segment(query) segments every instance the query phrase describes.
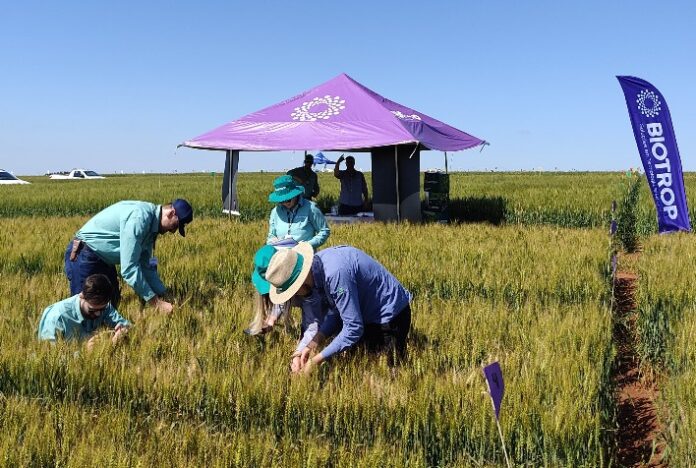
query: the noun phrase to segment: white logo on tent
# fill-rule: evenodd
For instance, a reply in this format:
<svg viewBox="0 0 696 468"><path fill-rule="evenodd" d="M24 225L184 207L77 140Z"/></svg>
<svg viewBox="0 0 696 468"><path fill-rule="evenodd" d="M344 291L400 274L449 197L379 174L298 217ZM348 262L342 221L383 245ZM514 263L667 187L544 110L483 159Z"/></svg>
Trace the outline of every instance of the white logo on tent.
<svg viewBox="0 0 696 468"><path fill-rule="evenodd" d="M649 90L645 89L639 93L636 101L639 109L642 114L647 117L652 118L658 116L661 109L661 103L657 95L653 92Z"/></svg>
<svg viewBox="0 0 696 468"><path fill-rule="evenodd" d="M420 116L416 114L412 114L408 115L403 113L402 112L397 110L398 111L391 111L396 117L402 120L413 120L420 121L421 117Z"/></svg>
<svg viewBox="0 0 696 468"><path fill-rule="evenodd" d="M316 97L309 101L303 103L300 107L296 107L291 114L292 120L307 121L326 120L334 116L339 114L341 110L345 109L345 100L337 96L327 95L323 97Z"/></svg>

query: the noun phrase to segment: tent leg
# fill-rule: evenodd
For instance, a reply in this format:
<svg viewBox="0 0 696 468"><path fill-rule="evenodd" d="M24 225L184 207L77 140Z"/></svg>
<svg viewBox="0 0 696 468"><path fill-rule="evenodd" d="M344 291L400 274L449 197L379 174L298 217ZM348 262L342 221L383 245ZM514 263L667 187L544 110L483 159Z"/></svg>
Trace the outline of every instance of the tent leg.
<svg viewBox="0 0 696 468"><path fill-rule="evenodd" d="M228 211L228 218L231 222L232 216L232 207L231 203L232 197L232 184L233 180L232 179L233 177L232 172L234 171L230 171L229 182L228 180L229 184L228 200L230 200L230 205ZM230 160L229 163L230 163L230 167L232 167L232 153L231 151L227 151L227 156Z"/></svg>
<svg viewBox="0 0 696 468"><path fill-rule="evenodd" d="M400 222L401 215L400 210L400 201L399 180L399 176L398 153L398 145L394 145L395 153L394 152L395 159L395 170L396 178L395 182L396 190L396 204L397 218L397 222Z"/></svg>
<svg viewBox="0 0 696 468"><path fill-rule="evenodd" d="M238 168L239 152L228 150L225 156L225 169L223 177L222 191L223 213L227 213L231 219L232 215L239 216L236 186Z"/></svg>

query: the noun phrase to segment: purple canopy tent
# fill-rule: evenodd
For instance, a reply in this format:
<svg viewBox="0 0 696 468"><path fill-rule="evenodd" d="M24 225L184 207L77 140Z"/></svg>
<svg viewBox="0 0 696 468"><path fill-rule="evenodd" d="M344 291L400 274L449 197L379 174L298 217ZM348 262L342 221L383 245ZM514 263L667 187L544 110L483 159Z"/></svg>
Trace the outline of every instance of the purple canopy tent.
<svg viewBox="0 0 696 468"><path fill-rule="evenodd" d="M240 151L282 151L320 148L325 151L372 151L373 204L376 219L420 219L420 198L419 160L420 150L458 151L482 145L486 142L421 113L385 98L365 87L344 73L327 82L282 102L221 126L179 145L192 148L227 151L226 167L232 167L235 173ZM226 179L230 203L234 182ZM231 210L237 207L230 204L227 208Z"/></svg>

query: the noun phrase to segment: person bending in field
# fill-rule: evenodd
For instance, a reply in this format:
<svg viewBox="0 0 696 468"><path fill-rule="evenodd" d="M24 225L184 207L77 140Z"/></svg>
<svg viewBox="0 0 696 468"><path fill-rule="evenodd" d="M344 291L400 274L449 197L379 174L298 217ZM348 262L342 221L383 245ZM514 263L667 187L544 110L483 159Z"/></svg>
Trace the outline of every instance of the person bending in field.
<svg viewBox="0 0 696 468"><path fill-rule="evenodd" d="M95 274L86 278L82 292L52 305L46 308L43 312L39 326L38 335L39 339L54 342L58 339L73 340L83 340L88 339L87 348L91 348L96 341L98 328L107 327L113 329L112 343L115 345L125 337L131 325L129 321L122 317L110 302L113 292L113 287L108 277L103 274Z"/></svg>
<svg viewBox="0 0 696 468"><path fill-rule="evenodd" d="M274 190L269 195L268 200L277 205L272 209L269 221L269 228L266 243L277 248L292 247L300 241L307 241L315 250L326 242L330 234L330 229L323 214L314 202L303 197L304 188L288 175L283 175L274 180ZM273 306L261 329L252 325L248 330L249 334L264 333L270 331L276 320L283 315L287 317L291 303ZM301 307L303 301L298 298L293 305ZM258 311L262 309L257 308L256 318L260 316Z"/></svg>
<svg viewBox="0 0 696 468"><path fill-rule="evenodd" d="M186 200L176 199L170 204L160 205L139 201L121 201L110 206L98 213L83 226L68 244L65 253L65 272L70 284L70 292L74 295L82 291L85 278L96 273L105 274L111 282L114 289L110 302L116 308L120 300L120 289L115 266L120 263L120 272L122 277L143 300L162 312L172 313L173 305L160 297L167 291L159 277L156 262L153 252L157 235L178 230L181 236L185 236L185 225L193 221L193 209Z"/></svg>
<svg viewBox="0 0 696 468"><path fill-rule="evenodd" d="M301 309L301 336L294 353L291 364L291 370L297 373L300 369L299 357L301 352L315 336L323 318L321 299L318 294L311 294L303 298L298 297L284 303L282 309L272 303L270 299L270 285L264 278L269 262L276 252L282 248L267 245L258 250L254 258L254 270L252 274L252 282L255 288L254 302L255 316L249 327L245 332L250 335L269 333L281 315L287 317L293 305ZM313 250L309 243L303 243L305 249Z"/></svg>
<svg viewBox="0 0 696 468"><path fill-rule="evenodd" d="M386 268L362 251L351 246L340 246L325 249L316 253L308 244L301 242L296 248L278 250L273 254L263 275L264 280L269 283L269 297L272 303L282 303L296 297L308 297L313 294L320 294L322 307L328 310L315 335L304 348L297 351L293 358L293 370L307 374L317 365L333 356L359 344L370 352L387 353L391 365L406 358L406 342L411 326L411 295ZM327 346L315 355L325 338L337 334Z"/></svg>

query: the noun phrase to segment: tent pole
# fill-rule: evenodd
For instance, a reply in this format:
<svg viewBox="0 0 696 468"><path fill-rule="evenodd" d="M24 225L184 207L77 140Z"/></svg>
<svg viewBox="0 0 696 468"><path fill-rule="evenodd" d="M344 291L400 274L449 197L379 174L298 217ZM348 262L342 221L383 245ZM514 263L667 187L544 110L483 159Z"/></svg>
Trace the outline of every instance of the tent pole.
<svg viewBox="0 0 696 468"><path fill-rule="evenodd" d="M444 154L445 162L445 172L447 175L448 171L448 164L447 153L445 150Z"/></svg>
<svg viewBox="0 0 696 468"><path fill-rule="evenodd" d="M399 175L398 168L399 170L398 159L398 145L395 145L395 161L396 183L396 199L397 217L397 221L400 221L400 201L399 180Z"/></svg>
<svg viewBox="0 0 696 468"><path fill-rule="evenodd" d="M232 218L232 197L231 199L232 191L232 184L233 180L232 169L232 151L227 151L227 157L229 158L230 170L230 176L228 188L228 203L229 201L228 210L228 218L231 222Z"/></svg>

